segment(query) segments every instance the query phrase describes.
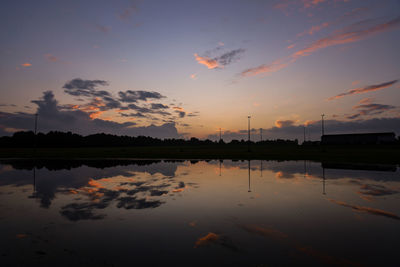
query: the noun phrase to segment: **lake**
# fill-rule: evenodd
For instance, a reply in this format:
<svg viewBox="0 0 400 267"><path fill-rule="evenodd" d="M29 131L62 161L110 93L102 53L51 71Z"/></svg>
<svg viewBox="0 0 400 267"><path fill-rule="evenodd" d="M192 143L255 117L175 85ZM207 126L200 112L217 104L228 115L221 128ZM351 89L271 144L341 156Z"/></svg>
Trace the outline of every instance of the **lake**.
<svg viewBox="0 0 400 267"><path fill-rule="evenodd" d="M225 161L121 160L90 160L80 161L44 160L1 160L0 165L0 259L3 266L37 265L46 266L113 266L140 265L216 266L227 265L251 266L302 265L372 265L399 266L398 245L400 234L400 171L397 165L340 164L305 161Z"/></svg>

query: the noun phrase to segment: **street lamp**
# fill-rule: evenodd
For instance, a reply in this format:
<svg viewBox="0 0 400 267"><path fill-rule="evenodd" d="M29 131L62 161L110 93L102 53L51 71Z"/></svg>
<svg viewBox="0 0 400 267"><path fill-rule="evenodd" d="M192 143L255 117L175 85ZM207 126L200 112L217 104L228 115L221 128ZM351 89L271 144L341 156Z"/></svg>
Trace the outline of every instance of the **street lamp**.
<svg viewBox="0 0 400 267"><path fill-rule="evenodd" d="M248 115L248 152L250 152L250 120L251 116L249 115Z"/></svg>

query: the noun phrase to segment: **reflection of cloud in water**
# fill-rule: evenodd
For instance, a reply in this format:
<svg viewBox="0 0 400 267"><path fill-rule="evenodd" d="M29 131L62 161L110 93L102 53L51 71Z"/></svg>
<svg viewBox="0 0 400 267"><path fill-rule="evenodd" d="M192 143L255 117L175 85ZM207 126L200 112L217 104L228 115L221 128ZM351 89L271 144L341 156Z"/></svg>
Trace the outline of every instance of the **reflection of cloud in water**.
<svg viewBox="0 0 400 267"><path fill-rule="evenodd" d="M282 244L292 248L301 253L311 257L315 260L321 263L326 264L333 265L356 266L360 266L360 263L350 261L346 259L337 258L329 255L321 251L316 250L310 246L306 246L291 238L286 234L274 228L255 224L240 224L239 227L247 232L261 236L268 239L272 239L278 241Z"/></svg>
<svg viewBox="0 0 400 267"><path fill-rule="evenodd" d="M391 195L394 194L399 193L399 191L389 189L382 185L377 185L367 184L363 184L360 189L363 190L358 192L364 195L378 196L382 196Z"/></svg>
<svg viewBox="0 0 400 267"><path fill-rule="evenodd" d="M176 188L171 191L174 192L176 193L179 192L183 192L185 190L185 186L186 187L184 182L180 181L178 185L179 186L174 187Z"/></svg>
<svg viewBox="0 0 400 267"><path fill-rule="evenodd" d="M351 208L353 211L369 213L370 214L382 216L391 218L393 219L400 220L400 217L393 213L386 211L369 207L360 206L356 205L352 205L342 201L338 201L333 199L327 199L331 202L342 206Z"/></svg>
<svg viewBox="0 0 400 267"><path fill-rule="evenodd" d="M118 202L117 206L118 208L133 209L139 209L154 208L158 207L162 204L165 203L158 200L154 200L138 199L135 197L122 197L118 199Z"/></svg>
<svg viewBox="0 0 400 267"><path fill-rule="evenodd" d="M183 164L182 160L178 162L172 161L150 160L88 160L84 161L74 160L9 160L7 161L1 160L0 169L0 186L10 185L21 186L28 185L33 183L33 171L34 166L42 169L36 169L36 193L30 197L40 200L41 207L49 208L53 199L55 198L56 193L76 193L76 189L84 187L90 182L95 184L97 180L103 180L111 177L122 176L128 181L127 177L134 177L139 173L160 174L171 179L174 177L178 166Z"/></svg>
<svg viewBox="0 0 400 267"><path fill-rule="evenodd" d="M106 216L104 215L97 215L93 214L92 210L96 204L86 203L72 203L65 206L61 209L60 213L67 218L72 221L87 220L97 220L102 219Z"/></svg>
<svg viewBox="0 0 400 267"><path fill-rule="evenodd" d="M358 178L367 179L378 181L398 181L399 173L399 169L394 165L385 165L351 164L353 165L345 164L337 165L338 167L343 166L347 169L339 169L341 168L333 169L334 168L325 169L326 179L330 180L335 179L351 178L358 179ZM305 176L308 178L318 179L322 178L322 169L321 167L322 163L310 161L283 161L285 162L270 160L262 160L263 170L270 171L277 173L281 172L285 174L289 177L290 174L294 176L297 175ZM233 161L227 160L223 160L221 170L223 174L226 169L248 169L248 162L243 160L237 160ZM261 160L251 160L251 171L260 170L261 166ZM210 164L214 165L217 171L219 161L211 161ZM350 169L353 167L358 169ZM326 166L333 166L331 164Z"/></svg>
<svg viewBox="0 0 400 267"><path fill-rule="evenodd" d="M276 178L279 179L291 179L295 178L294 174L289 173L280 171L278 171L275 175Z"/></svg>
<svg viewBox="0 0 400 267"><path fill-rule="evenodd" d="M163 182L163 177L156 179L157 178L146 179L142 181L118 176L119 177L94 180L92 179L88 181L87 185L77 189L72 189L74 193L86 196L91 202L76 203L68 204L61 209L61 214L68 219L73 221L93 219L101 219L105 217L104 215L95 215L93 212L94 210L107 208L114 201L117 208L132 209L138 209L157 208L166 202L156 198L168 195L169 191L182 190L186 187L185 183L181 181L176 184Z"/></svg>
<svg viewBox="0 0 400 267"><path fill-rule="evenodd" d="M218 245L231 251L236 252L240 250L238 248L229 237L211 232L208 233L208 234L202 237L198 238L196 242L195 243L194 248L205 247L212 245Z"/></svg>
<svg viewBox="0 0 400 267"><path fill-rule="evenodd" d="M248 224L246 225L239 225L239 227L250 233L256 234L259 235L266 237L271 237L277 239L283 239L288 237L285 233L278 231L278 230L271 227L260 226L258 225Z"/></svg>

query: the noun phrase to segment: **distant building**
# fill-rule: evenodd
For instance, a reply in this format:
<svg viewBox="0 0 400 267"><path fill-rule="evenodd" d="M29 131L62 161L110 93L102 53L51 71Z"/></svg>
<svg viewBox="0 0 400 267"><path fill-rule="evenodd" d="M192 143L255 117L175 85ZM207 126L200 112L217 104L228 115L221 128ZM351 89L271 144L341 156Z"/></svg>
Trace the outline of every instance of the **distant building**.
<svg viewBox="0 0 400 267"><path fill-rule="evenodd" d="M349 134L345 134L323 135L321 138L321 144L326 145L335 145L358 144L388 144L396 142L395 133L391 132L384 133L371 133Z"/></svg>

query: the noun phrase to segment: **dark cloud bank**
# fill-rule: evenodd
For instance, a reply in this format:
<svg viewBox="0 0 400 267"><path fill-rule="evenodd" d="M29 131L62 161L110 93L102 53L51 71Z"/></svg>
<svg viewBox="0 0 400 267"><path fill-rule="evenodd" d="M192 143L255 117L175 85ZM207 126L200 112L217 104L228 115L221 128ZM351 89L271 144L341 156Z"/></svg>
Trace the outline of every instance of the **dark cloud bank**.
<svg viewBox="0 0 400 267"><path fill-rule="evenodd" d="M127 122L121 123L99 119L91 119L89 113L76 109L66 109L59 105L51 91L46 91L41 99L32 101L38 106L39 119L38 120L38 128L40 132L56 131L69 131L85 135L102 132L111 134L136 136L141 135L163 138L178 138L179 136L174 122L168 123L158 126L153 125L142 127L136 127L136 122ZM5 131L4 128L11 128L21 130L32 130L34 126L34 118L33 114L25 113L21 112L17 113L12 113L0 112L0 135L10 135L10 133Z"/></svg>
<svg viewBox="0 0 400 267"><path fill-rule="evenodd" d="M162 138L179 138L180 136L177 131L176 126L176 121L186 116L186 112L180 107L174 107L161 103L156 103L153 101L161 101L167 97L155 91L136 90L119 91L115 96L108 91L99 89L100 87L109 86L108 82L104 80L85 80L80 78L76 78L64 83L63 88L65 93L77 98L79 105L59 105L52 91L46 91L40 99L31 101L33 103L37 105L37 111L39 115L38 130L42 132L55 131L69 131L84 135L103 132L111 134L136 136L141 135ZM14 113L0 112L0 136L7 135L11 135L11 132L22 130L32 130L34 126L34 114L21 112ZM137 126L136 122L126 122L122 123L98 118L102 113L111 110L115 111L120 117L141 119L151 123L150 126ZM151 124L155 121L164 122L164 124L156 126L157 125Z"/></svg>
<svg viewBox="0 0 400 267"><path fill-rule="evenodd" d="M376 132L395 132L398 136L400 133L400 118L376 118L372 119L349 121L325 120L325 134L363 133ZM288 123L279 127L274 127L263 129L263 139L297 139L301 141L303 140L304 133L304 129L303 125L295 125ZM319 140L321 135L321 121L317 121L306 126L306 135L307 141L310 135L312 140ZM221 136L225 141L229 141L233 139L241 140L242 139L247 140L247 130L240 130L242 131L234 132L227 131ZM259 141L260 139L259 129L252 129L251 134L251 139L254 141ZM214 134L207 137L212 140L219 140L219 134Z"/></svg>

